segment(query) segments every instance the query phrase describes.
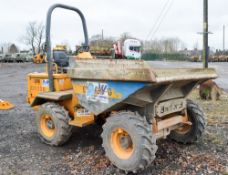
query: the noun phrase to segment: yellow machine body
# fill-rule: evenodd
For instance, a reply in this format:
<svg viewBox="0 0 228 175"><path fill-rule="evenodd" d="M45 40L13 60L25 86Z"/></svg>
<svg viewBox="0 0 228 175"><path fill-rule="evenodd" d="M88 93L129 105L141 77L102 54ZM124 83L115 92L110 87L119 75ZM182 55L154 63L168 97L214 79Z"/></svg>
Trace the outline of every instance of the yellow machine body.
<svg viewBox="0 0 228 175"><path fill-rule="evenodd" d="M40 64L48 62L47 61L46 55L42 53L40 53L36 54L33 58L33 62L37 64ZM66 45L56 45L54 49L53 47L53 52L58 51L62 51L66 52Z"/></svg>
<svg viewBox="0 0 228 175"><path fill-rule="evenodd" d="M111 163L123 171L136 173L143 170L150 165L154 159L157 149L156 140L170 136L170 138L184 144L193 143L201 136L205 127L204 113L199 106L187 98L191 91L199 84L207 80L216 78L218 73L213 69L153 69L150 64L142 60L120 60L94 59L89 52L89 40L85 18L83 14L79 9L62 4L54 4L49 10L47 15L45 52L48 58L48 68L46 73L32 73L28 75L28 92L27 101L35 110L39 109L36 116L37 130L40 137L43 142L53 146L58 146L62 145L68 141L72 133L72 126L83 127L95 122L104 121L103 130L101 136L104 150ZM82 21L85 41L80 48L76 49L77 54L75 64L68 66L64 66L58 63L57 59L51 57L51 16L54 9L61 8L74 11L79 14ZM53 49L53 52L65 52L66 50L61 45Z"/></svg>
<svg viewBox="0 0 228 175"><path fill-rule="evenodd" d="M30 104L31 104L36 96L40 93L49 91L48 82L48 74L46 73L32 73L27 76L28 83L28 95L27 99ZM54 84L56 92L68 90L72 89L72 87L70 79L66 74L54 74Z"/></svg>
<svg viewBox="0 0 228 175"><path fill-rule="evenodd" d="M32 73L27 76L28 85L28 92L27 101L35 110L39 108L39 106L46 102L54 102L59 104L64 107L68 111L70 116L72 120L68 122L71 125L82 127L92 123L95 121L95 116L91 113L89 113L82 108L82 107L78 105L78 100L76 96L77 95L74 95L70 77L69 78L67 74L58 73L60 74L54 74L54 84L55 92L49 92L48 79L48 74L46 73Z"/></svg>
<svg viewBox="0 0 228 175"><path fill-rule="evenodd" d="M55 51L66 51L66 45L56 45L54 49L52 50Z"/></svg>
<svg viewBox="0 0 228 175"><path fill-rule="evenodd" d="M95 58L90 54L92 53L89 52L81 52L83 53L79 53L76 57L77 60L90 60Z"/></svg>
<svg viewBox="0 0 228 175"><path fill-rule="evenodd" d="M33 62L37 64L41 64L46 62L46 55L44 54L38 54L33 57Z"/></svg>

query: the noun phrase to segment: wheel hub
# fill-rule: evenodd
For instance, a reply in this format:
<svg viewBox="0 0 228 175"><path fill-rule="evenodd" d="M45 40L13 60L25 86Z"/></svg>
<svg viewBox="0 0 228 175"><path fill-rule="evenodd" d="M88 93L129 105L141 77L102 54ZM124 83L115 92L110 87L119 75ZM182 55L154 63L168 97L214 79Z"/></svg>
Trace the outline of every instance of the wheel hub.
<svg viewBox="0 0 228 175"><path fill-rule="evenodd" d="M182 126L175 130L177 133L182 134L187 134L192 128L192 126L187 124L183 124Z"/></svg>
<svg viewBox="0 0 228 175"><path fill-rule="evenodd" d="M54 129L54 124L52 120L48 120L46 123L46 126L50 129Z"/></svg>
<svg viewBox="0 0 228 175"><path fill-rule="evenodd" d="M131 138L127 131L121 128L119 128L115 130L112 132L111 140L111 143L113 151L116 155L118 157L122 159L127 159L133 154L134 146Z"/></svg>
<svg viewBox="0 0 228 175"><path fill-rule="evenodd" d="M45 137L50 138L54 136L55 134L55 130L56 132L54 121L53 121L51 116L47 114L43 115L40 119L40 129L42 133Z"/></svg>
<svg viewBox="0 0 228 175"><path fill-rule="evenodd" d="M132 144L132 140L131 140L130 136L121 136L120 139L120 143L121 147L125 149L129 148Z"/></svg>

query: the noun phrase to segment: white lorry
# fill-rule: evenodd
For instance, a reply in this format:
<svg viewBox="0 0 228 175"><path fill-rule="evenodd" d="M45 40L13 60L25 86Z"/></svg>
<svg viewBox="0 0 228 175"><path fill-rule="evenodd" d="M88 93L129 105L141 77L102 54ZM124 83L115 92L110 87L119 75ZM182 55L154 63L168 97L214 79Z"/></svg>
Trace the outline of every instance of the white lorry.
<svg viewBox="0 0 228 175"><path fill-rule="evenodd" d="M122 59L131 59L136 60L141 59L142 55L142 45L140 41L136 39L127 39L123 40L119 40L113 43L111 42L100 41L96 43L91 43L90 46L90 50L91 54L97 58L103 58Z"/></svg>
<svg viewBox="0 0 228 175"><path fill-rule="evenodd" d="M124 42L118 41L113 45L115 53L115 57L117 58L134 59L141 59L142 55L142 45L140 41L135 39L125 39L127 40L123 41Z"/></svg>

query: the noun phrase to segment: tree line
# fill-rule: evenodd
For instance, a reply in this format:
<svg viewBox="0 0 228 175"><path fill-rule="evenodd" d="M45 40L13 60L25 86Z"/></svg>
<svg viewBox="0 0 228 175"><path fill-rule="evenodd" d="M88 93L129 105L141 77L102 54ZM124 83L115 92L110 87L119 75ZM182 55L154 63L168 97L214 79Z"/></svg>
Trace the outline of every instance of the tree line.
<svg viewBox="0 0 228 175"><path fill-rule="evenodd" d="M154 53L158 54L167 53L176 53L180 50L184 50L186 47L185 48L185 43L178 38L166 38L162 39L156 39L148 41L143 41L139 39L141 41L143 50L146 53ZM21 41L29 47L34 55L38 53L42 52L42 45L44 42L44 37L45 27L43 23L40 23L35 21L33 22L29 22L27 26L24 34L21 39ZM116 40L120 40L123 41L128 38L137 39L137 38L126 32L121 34L118 38L116 38L112 36L108 36L104 37L104 36L100 34L94 35L90 37L90 45L94 47L104 47L106 46L111 47Z"/></svg>

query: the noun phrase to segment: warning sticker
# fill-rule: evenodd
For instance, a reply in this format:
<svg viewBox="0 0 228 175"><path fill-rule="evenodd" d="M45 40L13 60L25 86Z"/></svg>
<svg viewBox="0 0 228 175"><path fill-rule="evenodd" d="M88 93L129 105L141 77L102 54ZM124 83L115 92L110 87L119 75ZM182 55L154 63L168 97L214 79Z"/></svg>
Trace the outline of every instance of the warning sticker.
<svg viewBox="0 0 228 175"><path fill-rule="evenodd" d="M44 79L43 81L42 79L42 86L45 87L49 87L49 80L48 79Z"/></svg>
<svg viewBox="0 0 228 175"><path fill-rule="evenodd" d="M108 84L104 83L92 82L87 82L87 89L86 96L87 100L91 101L104 103L108 103L109 101L108 88L109 90Z"/></svg>

